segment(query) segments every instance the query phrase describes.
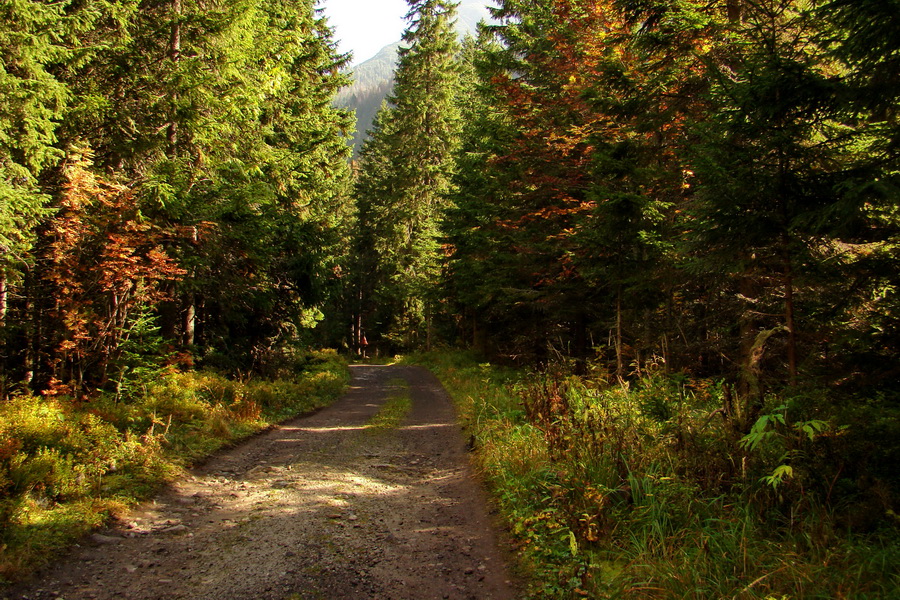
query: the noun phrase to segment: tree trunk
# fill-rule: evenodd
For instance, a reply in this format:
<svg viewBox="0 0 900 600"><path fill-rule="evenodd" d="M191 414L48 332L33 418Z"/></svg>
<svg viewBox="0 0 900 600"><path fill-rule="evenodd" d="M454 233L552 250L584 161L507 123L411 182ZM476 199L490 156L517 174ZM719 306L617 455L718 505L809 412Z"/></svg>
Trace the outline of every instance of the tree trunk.
<svg viewBox="0 0 900 600"><path fill-rule="evenodd" d="M0 328L5 326L8 309L8 286L6 273L0 273Z"/></svg>
<svg viewBox="0 0 900 600"><path fill-rule="evenodd" d="M41 321L42 313L35 299L35 291L36 283L33 271L26 274L24 291L25 295L25 307L26 322L31 322L26 328L25 338L24 369L23 383L28 386L33 386L41 334Z"/></svg>
<svg viewBox="0 0 900 600"><path fill-rule="evenodd" d="M788 362L789 384L792 386L796 384L797 374L797 363L796 332L794 310L792 267L790 257L786 257L785 264L784 282L785 290L785 324L788 334L787 356Z"/></svg>
<svg viewBox="0 0 900 600"><path fill-rule="evenodd" d="M182 316L183 320L182 325L182 344L187 347L193 346L195 342L196 310L194 295L189 293L186 297L186 305L183 311Z"/></svg>
<svg viewBox="0 0 900 600"><path fill-rule="evenodd" d="M174 343L178 341L179 314L178 305L175 299L175 285L173 281L164 282L166 300L160 303L157 309L160 319L160 332L163 338Z"/></svg>
<svg viewBox="0 0 900 600"><path fill-rule="evenodd" d="M7 278L5 272L0 272L0 402L6 400L7 396L7 389L6 385L8 364L7 357L7 336L5 331L6 319L8 308Z"/></svg>
<svg viewBox="0 0 900 600"><path fill-rule="evenodd" d="M727 17L730 22L737 22L741 21L742 17L742 0L727 0Z"/></svg>
<svg viewBox="0 0 900 600"><path fill-rule="evenodd" d="M616 372L618 379L621 380L624 378L624 361L622 343L622 291L620 286L617 291L616 314L616 337L615 341L617 365Z"/></svg>
<svg viewBox="0 0 900 600"><path fill-rule="evenodd" d="M753 384L748 375L749 371L747 367L752 361L753 348L759 329L759 322L754 313L752 303L758 296L758 287L754 279L748 272L741 277L738 286L739 295L749 304L739 316L739 349L738 364L740 369L737 390L738 402L745 403L752 393Z"/></svg>
<svg viewBox="0 0 900 600"><path fill-rule="evenodd" d="M573 352L575 359L575 370L577 375L584 375L587 371L587 359L589 354L587 328L587 318L584 310L578 310L574 319L572 332L574 345Z"/></svg>
<svg viewBox="0 0 900 600"><path fill-rule="evenodd" d="M178 62L181 51L181 37L182 0L172 0L172 5L173 19L170 32L169 57L173 62ZM170 158L175 156L178 137L177 109L178 95L174 91L171 98L170 113L170 120L167 127L167 132L168 154Z"/></svg>

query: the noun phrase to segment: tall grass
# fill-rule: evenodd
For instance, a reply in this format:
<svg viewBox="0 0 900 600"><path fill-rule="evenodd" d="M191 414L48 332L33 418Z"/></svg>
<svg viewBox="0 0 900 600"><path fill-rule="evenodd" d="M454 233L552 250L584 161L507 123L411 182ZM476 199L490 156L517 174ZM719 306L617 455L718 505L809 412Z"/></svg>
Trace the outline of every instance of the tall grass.
<svg viewBox="0 0 900 600"><path fill-rule="evenodd" d="M229 444L260 431L279 421L320 408L334 401L344 390L350 376L344 360L332 351L304 355L294 375L268 380L234 381L213 372L167 372L141 394L124 403L121 396L101 396L89 402L76 402L69 398L18 396L0 404L0 580L16 578L28 572L53 552L104 522L108 517L145 498L193 462Z"/></svg>
<svg viewBox="0 0 900 600"><path fill-rule="evenodd" d="M625 385L569 376L562 372L526 374L477 363L469 355L458 353L416 357L437 373L456 400L461 415L475 442L477 462L496 495L518 544L523 564L532 576L531 598L861 598L900 598L900 540L890 518L862 534L848 531L840 511L849 508L814 491L817 476L827 480L828 448L840 443L841 432L823 422L793 422L774 404L772 415L749 436L740 435L722 412L723 390L714 381L657 375ZM782 477L771 477L782 467Z"/></svg>

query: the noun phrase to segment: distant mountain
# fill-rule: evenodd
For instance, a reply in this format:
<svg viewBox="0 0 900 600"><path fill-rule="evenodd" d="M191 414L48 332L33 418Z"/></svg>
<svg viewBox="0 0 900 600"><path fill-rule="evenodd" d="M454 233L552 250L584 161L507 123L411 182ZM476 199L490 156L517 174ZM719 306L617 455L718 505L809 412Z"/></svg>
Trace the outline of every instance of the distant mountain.
<svg viewBox="0 0 900 600"><path fill-rule="evenodd" d="M397 42L382 49L375 56L352 69L353 84L340 90L334 102L338 107L354 110L357 118L357 128L352 141L354 158L362 145L382 103L393 87L393 76L401 43Z"/></svg>
<svg viewBox="0 0 900 600"><path fill-rule="evenodd" d="M462 38L467 34L474 34L477 30L477 25L481 20L490 21L491 19L488 6L496 7L496 3L491 0L472 0L460 2L458 9L458 15L457 30Z"/></svg>
<svg viewBox="0 0 900 600"><path fill-rule="evenodd" d="M355 157L367 135L367 131L371 128L375 116L383 101L390 94L393 84L393 75L396 65L401 42L397 42L383 48L375 56L351 69L354 83L339 92L335 101L337 106L354 110L357 116L357 130L352 141ZM474 35L477 30L477 25L481 20L490 21L490 15L487 6L496 6L492 0L463 0L458 9L458 16L456 28L461 38L468 34Z"/></svg>

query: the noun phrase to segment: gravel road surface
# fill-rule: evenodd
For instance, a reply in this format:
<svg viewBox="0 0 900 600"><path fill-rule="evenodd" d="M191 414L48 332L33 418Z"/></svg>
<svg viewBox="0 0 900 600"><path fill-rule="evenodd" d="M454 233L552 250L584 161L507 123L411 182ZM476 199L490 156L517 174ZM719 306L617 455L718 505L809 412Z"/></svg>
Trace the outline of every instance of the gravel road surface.
<svg viewBox="0 0 900 600"><path fill-rule="evenodd" d="M110 529L89 537L69 554L36 574L31 582L0 593L0 598L47 600L304 599L450 599L505 600L517 597L484 495L472 472L451 402L437 380L426 370L415 366L352 366L353 378L349 392L333 406L314 415L288 422L213 458ZM399 379L405 381L413 406L404 423L386 431L367 426L389 396L396 393Z"/></svg>

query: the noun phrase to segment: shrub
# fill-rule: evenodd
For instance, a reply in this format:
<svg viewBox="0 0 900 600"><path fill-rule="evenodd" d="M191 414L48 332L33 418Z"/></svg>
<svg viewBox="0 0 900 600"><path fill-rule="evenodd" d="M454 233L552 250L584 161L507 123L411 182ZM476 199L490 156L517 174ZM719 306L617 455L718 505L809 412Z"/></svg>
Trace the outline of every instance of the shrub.
<svg viewBox="0 0 900 600"><path fill-rule="evenodd" d="M518 542L522 562L533 576L532 597L549 598L593 597L598 598L649 597L671 598L900 597L900 583L892 569L900 552L896 529L900 523L883 518L891 497L886 489L866 496L857 491L855 508L837 499L852 497L848 491L838 491L842 474L859 477L848 462L858 450L853 431L818 416L825 399L809 400L817 391L804 390L802 398L772 395L749 436L737 428L727 412L725 387L718 382L679 375L649 374L637 380L613 385L592 365L590 379L569 376L561 367L529 375L478 363L470 354L416 357L436 371L450 391L475 443L477 463L491 486ZM845 521L860 529L860 512L873 516L880 529L867 522L867 535L853 535L841 530ZM874 421L870 431L890 428ZM847 488L861 490L860 484L850 481Z"/></svg>

